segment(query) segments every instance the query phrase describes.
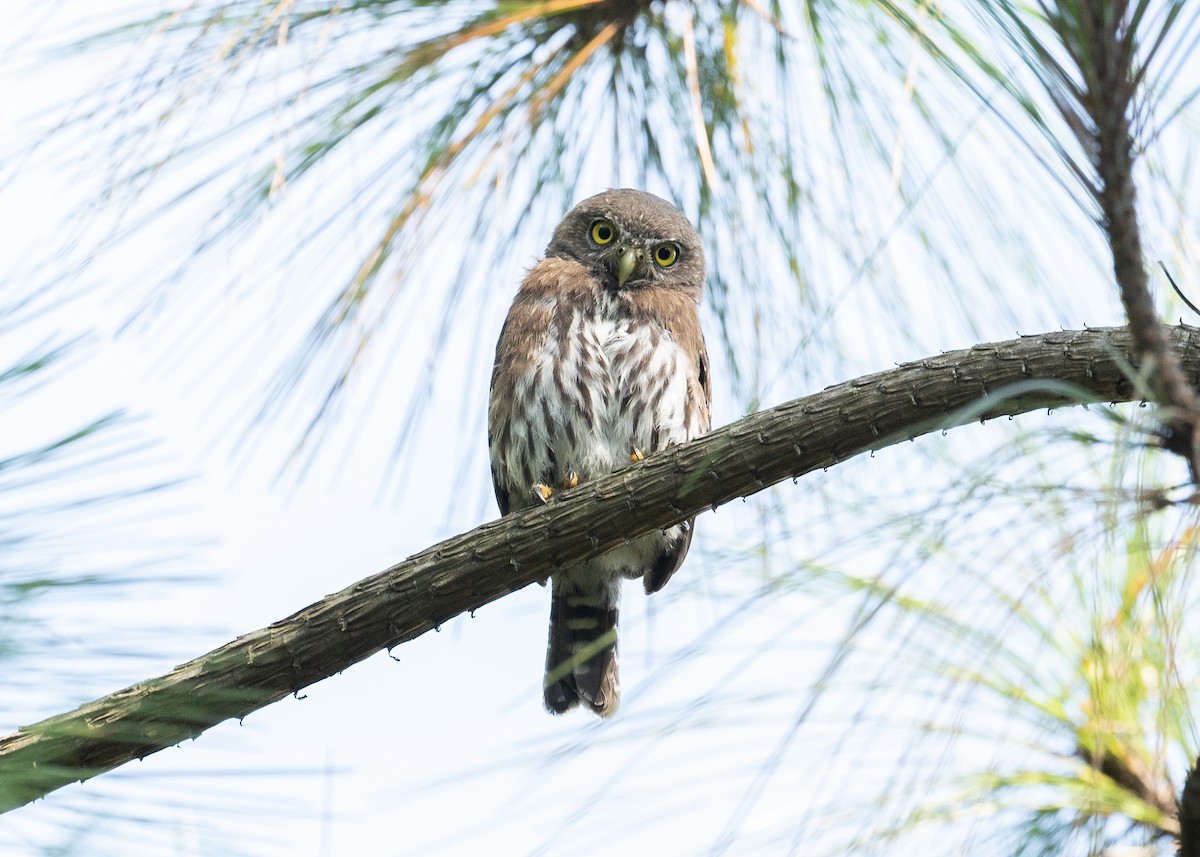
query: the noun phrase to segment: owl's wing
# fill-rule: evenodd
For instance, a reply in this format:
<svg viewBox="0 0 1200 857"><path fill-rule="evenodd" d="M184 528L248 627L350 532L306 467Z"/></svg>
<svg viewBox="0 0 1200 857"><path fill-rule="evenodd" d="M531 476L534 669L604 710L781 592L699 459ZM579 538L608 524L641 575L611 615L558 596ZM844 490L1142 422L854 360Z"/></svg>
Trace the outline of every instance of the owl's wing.
<svg viewBox="0 0 1200 857"><path fill-rule="evenodd" d="M493 487L501 516L508 515L510 507L510 493L498 465L498 454L496 434L499 406L503 400L497 397L504 394L496 388L501 384L501 375L508 369L504 365L506 338L509 332L511 311L503 326L498 341L489 392L488 441Z"/></svg>
<svg viewBox="0 0 1200 857"><path fill-rule="evenodd" d="M492 473L494 487L494 491L501 516L507 515L510 507L510 497L509 490L500 483L497 472L493 468Z"/></svg>
<svg viewBox="0 0 1200 857"><path fill-rule="evenodd" d="M687 410L694 417L693 422L698 430L689 439L708 433L711 427L711 384L708 355L697 317L694 312L672 332L680 346L694 358L690 363ZM643 584L647 594L656 592L663 588L685 559L691 544L694 530L694 517L679 524L678 538L665 541L664 549L643 576Z"/></svg>
<svg viewBox="0 0 1200 857"><path fill-rule="evenodd" d="M701 333L697 363L697 372L696 383L699 389L696 394L697 405L700 409L698 436L706 434L711 430L711 403L712 395L711 378L709 372L709 360L703 338Z"/></svg>
<svg viewBox="0 0 1200 857"><path fill-rule="evenodd" d="M591 278L579 264L568 260L547 258L542 260L527 273L509 310L498 341L490 386L488 432L491 471L497 502L502 515L526 508L536 502L531 489L536 481L551 481L551 473L545 471L547 464L532 453L530 439L535 430L529 408L545 406L537 400L543 393L535 388L530 396L530 378L538 374L540 361L544 359L546 341L552 330L553 315L563 293L584 292L593 287ZM526 392L519 399L518 390L522 385ZM540 458L553 457L551 450ZM548 422L543 420L543 431L547 431Z"/></svg>
<svg viewBox="0 0 1200 857"><path fill-rule="evenodd" d="M515 482L511 457L515 423L520 420L516 409L516 386L518 378L527 372L540 335L548 328L549 320L545 308L535 305L521 290L514 300L501 331L497 346L490 387L488 422L488 438L492 477L496 499L501 515L520 510L531 504L533 498ZM528 481L530 487L534 480L530 477Z"/></svg>

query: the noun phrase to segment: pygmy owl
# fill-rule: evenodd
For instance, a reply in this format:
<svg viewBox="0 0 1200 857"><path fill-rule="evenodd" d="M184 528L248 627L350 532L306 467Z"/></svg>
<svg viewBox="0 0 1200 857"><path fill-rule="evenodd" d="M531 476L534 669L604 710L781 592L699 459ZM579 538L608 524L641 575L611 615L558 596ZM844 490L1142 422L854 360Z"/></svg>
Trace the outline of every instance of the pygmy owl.
<svg viewBox="0 0 1200 857"><path fill-rule="evenodd" d="M555 491L607 474L647 454L707 433L710 427L711 387L707 354L697 312L706 270L700 238L682 213L659 197L630 188L601 193L576 205L557 226L544 256L522 280L497 344L490 394L489 443L493 483L502 515L549 500ZM544 681L544 704L553 713L564 713L581 702L600 716L612 716L619 704L616 631L621 578L642 578L646 593L658 592L682 563L693 536L693 520L636 538L584 563L565 567L553 575L549 638Z"/></svg>

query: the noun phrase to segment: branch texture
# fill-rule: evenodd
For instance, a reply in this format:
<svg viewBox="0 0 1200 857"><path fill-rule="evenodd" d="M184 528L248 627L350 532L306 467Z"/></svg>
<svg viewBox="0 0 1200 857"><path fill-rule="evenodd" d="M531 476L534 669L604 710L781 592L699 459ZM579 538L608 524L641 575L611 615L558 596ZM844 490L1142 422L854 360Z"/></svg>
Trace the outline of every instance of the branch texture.
<svg viewBox="0 0 1200 857"><path fill-rule="evenodd" d="M265 628L249 633L171 671L0 738L0 812L18 807L68 783L87 778L195 736L226 719L239 718L342 670L382 649L394 647L546 576L557 568L589 558L628 539L862 453L975 420L1091 401L1120 402L1137 398L1135 384L1125 373L1134 345L1126 327L1051 333L950 352L844 383L745 418L701 438L563 494L550 505L503 518L447 540ZM1193 384L1200 373L1200 329L1181 326L1170 332L1170 344Z"/></svg>
<svg viewBox="0 0 1200 857"><path fill-rule="evenodd" d="M1200 398L1172 350L1167 331L1155 309L1144 264L1133 173L1136 145L1132 119L1145 69L1135 70L1136 25L1128 19L1139 15L1130 12L1128 3L1088 0L1077 7L1081 44L1067 43L1083 75L1082 104L1092 122L1084 127L1084 145L1091 153L1097 173L1097 183L1093 189L1101 210L1101 225L1109 242L1115 277L1134 340L1135 366L1149 370L1149 379L1159 404L1164 405L1165 446L1188 460L1194 482L1200 482Z"/></svg>

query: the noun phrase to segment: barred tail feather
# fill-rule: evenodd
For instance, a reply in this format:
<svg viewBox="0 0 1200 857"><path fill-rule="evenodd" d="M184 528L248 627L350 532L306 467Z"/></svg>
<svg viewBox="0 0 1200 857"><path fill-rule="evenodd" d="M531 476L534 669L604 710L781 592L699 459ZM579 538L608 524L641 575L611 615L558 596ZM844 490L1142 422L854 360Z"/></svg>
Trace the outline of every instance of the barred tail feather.
<svg viewBox="0 0 1200 857"><path fill-rule="evenodd" d="M597 582L599 588L580 593L572 581L554 577L544 690L545 705L551 713L563 714L581 702L600 716L607 717L615 713L619 705L620 691L616 657L619 581Z"/></svg>

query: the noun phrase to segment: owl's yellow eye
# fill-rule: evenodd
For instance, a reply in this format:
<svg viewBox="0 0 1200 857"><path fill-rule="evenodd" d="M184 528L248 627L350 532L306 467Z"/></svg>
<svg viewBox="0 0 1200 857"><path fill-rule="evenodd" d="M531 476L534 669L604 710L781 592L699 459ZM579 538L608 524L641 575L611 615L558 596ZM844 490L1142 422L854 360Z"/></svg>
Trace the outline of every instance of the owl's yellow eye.
<svg viewBox="0 0 1200 857"><path fill-rule="evenodd" d="M654 260L660 267L665 268L672 266L677 261L679 253L677 245L670 243L662 243L654 251Z"/></svg>
<svg viewBox="0 0 1200 857"><path fill-rule="evenodd" d="M590 237L596 244L605 245L613 241L615 234L615 230L611 223L606 220L600 219L593 222L590 232Z"/></svg>

